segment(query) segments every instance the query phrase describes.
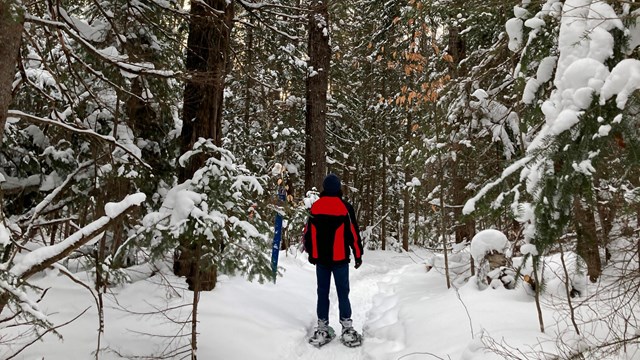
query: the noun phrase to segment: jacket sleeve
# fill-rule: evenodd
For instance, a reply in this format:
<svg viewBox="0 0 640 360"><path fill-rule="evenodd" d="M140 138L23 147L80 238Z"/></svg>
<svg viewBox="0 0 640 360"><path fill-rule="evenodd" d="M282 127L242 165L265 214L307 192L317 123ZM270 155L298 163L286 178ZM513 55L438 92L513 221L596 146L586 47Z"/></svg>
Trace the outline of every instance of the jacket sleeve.
<svg viewBox="0 0 640 360"><path fill-rule="evenodd" d="M308 218L304 229L304 249L307 253L311 254L312 244L311 239L310 222L310 218Z"/></svg>
<svg viewBox="0 0 640 360"><path fill-rule="evenodd" d="M350 228L352 236L351 235L352 241L349 245L356 259L360 259L363 254L363 246L358 224L356 218L355 211L352 205L345 201L345 204L348 210L350 223Z"/></svg>

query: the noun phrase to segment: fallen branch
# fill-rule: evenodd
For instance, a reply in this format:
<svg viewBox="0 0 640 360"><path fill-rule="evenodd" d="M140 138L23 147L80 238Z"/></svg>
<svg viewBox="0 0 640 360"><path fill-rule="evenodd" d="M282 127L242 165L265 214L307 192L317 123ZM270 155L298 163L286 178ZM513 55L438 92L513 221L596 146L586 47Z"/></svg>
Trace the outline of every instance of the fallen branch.
<svg viewBox="0 0 640 360"><path fill-rule="evenodd" d="M142 193L137 194L129 195L119 203L116 204L110 203L105 206L105 211L107 206L111 205L113 211L106 211L107 215L103 216L71 235L60 243L48 246L41 247L27 254L9 270L17 279L24 280L37 273L49 267L68 256L73 251L84 245L106 230L113 222L117 222L133 208L140 205L147 197Z"/></svg>

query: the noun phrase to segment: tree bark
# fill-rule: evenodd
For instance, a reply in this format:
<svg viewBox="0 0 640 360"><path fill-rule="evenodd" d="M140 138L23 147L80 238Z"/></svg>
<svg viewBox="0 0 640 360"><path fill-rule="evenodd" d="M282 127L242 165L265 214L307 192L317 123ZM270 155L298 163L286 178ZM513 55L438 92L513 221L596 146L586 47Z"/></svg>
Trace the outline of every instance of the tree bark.
<svg viewBox="0 0 640 360"><path fill-rule="evenodd" d="M189 76L185 85L183 111L183 125L181 135L181 154L190 150L199 138L212 139L215 145L220 146L222 138L222 112L223 108L224 80L230 65L229 50L234 13L234 4L225 0L204 0L200 2L191 2L191 7L187 47L186 66ZM186 276L190 290L198 289L204 291L212 290L216 285L217 271L215 265L202 270L194 250L196 246L186 239L182 239L181 244L174 257L174 273L179 276ZM185 167L179 169L179 181L183 182L191 178L196 171L203 166L206 160L206 155L200 154L191 158Z"/></svg>
<svg viewBox="0 0 640 360"><path fill-rule="evenodd" d="M187 45L186 68L189 75L185 85L183 111L183 125L181 135L181 153L191 150L195 142L200 138L212 139L217 146L221 145L222 134L221 129L223 104L224 82L229 62L229 52L230 38L233 22L234 10L233 3L227 4L226 0L205 0L201 2L191 2L191 9ZM180 168L179 175L180 182L187 180L204 164L206 156L194 156L184 168ZM208 8L218 10L222 14L217 14Z"/></svg>
<svg viewBox="0 0 640 360"><path fill-rule="evenodd" d="M468 179L463 172L464 163L459 162L459 163L453 165L451 171L452 201L454 206L453 211L456 224L455 227L455 242L460 243L471 240L475 234L475 220L470 217L465 218L462 212L462 206L469 197L468 191L466 187L469 182ZM461 150L459 146L455 146L454 151Z"/></svg>
<svg viewBox="0 0 640 360"><path fill-rule="evenodd" d="M246 57L244 66L247 72L244 93L244 112L243 116L244 120L244 125L248 131L251 125L250 124L252 110L251 107L254 101L252 94L252 90L254 85L252 76L254 76L253 68L254 58L253 24L254 22L253 18L249 19L251 26L247 26L245 39L246 43Z"/></svg>
<svg viewBox="0 0 640 360"><path fill-rule="evenodd" d="M410 199L411 194L408 186L407 185L411 179L411 170L409 165L405 165L404 172L404 178L405 184L403 192L403 210L402 233L402 246L405 251L409 251L409 229ZM405 130L405 143L409 145L411 138L411 134L412 118L411 113L408 113L407 120Z"/></svg>
<svg viewBox="0 0 640 360"><path fill-rule="evenodd" d="M580 197L575 197L573 202L574 214L574 218L577 238L576 253L584 259L587 265L587 273L591 282L596 282L601 274L602 268L599 252L599 243L597 235L597 229L594 211L589 207L584 206Z"/></svg>
<svg viewBox="0 0 640 360"><path fill-rule="evenodd" d="M4 129L7 117L7 112L12 101L12 84L14 79L23 29L23 16L18 10L17 2L10 0L0 2L0 145L3 141Z"/></svg>
<svg viewBox="0 0 640 360"><path fill-rule="evenodd" d="M387 196L388 196L387 181L387 164L386 145L386 141L383 141L382 162L382 168L380 169L382 190L381 198L381 245L381 249L386 251L387 247L387 219L386 217L388 209Z"/></svg>
<svg viewBox="0 0 640 360"><path fill-rule="evenodd" d="M453 211L456 224L455 227L455 241L458 243L471 240L475 234L475 221L471 218L464 218L462 211L462 205L469 196L468 191L466 188L469 182L464 173L464 163L458 162L457 164L453 164L452 169L451 181L453 198L452 201L454 206ZM459 26L449 26L448 45L448 51L451 56L452 77L462 76L465 70L460 68L460 64L466 57L466 44L465 40L461 35ZM454 151L462 150L460 146L455 146Z"/></svg>
<svg viewBox="0 0 640 360"><path fill-rule="evenodd" d="M331 50L329 43L329 18L327 0L312 0L310 5L308 50L309 56L306 84L306 94L305 159L305 188L310 190L313 186L319 188L326 173L326 127L327 97Z"/></svg>
<svg viewBox="0 0 640 360"><path fill-rule="evenodd" d="M623 204L624 200L620 194L611 194L613 198L606 200L596 191L596 197L597 203L596 207L599 220L601 225L600 240L599 246L603 247L605 251L605 264L610 260L611 254L608 247L609 243L609 236L613 228L614 222L618 214L619 204Z"/></svg>

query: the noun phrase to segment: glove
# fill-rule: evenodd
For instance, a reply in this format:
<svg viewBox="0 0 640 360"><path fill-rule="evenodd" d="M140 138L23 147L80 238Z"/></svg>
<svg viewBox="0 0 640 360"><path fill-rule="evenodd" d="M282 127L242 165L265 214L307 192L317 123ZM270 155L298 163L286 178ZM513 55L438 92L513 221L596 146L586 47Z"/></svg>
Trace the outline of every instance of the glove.
<svg viewBox="0 0 640 360"><path fill-rule="evenodd" d="M362 264L362 259L360 258L356 258L355 261L355 269L358 269Z"/></svg>
<svg viewBox="0 0 640 360"><path fill-rule="evenodd" d="M314 259L310 256L308 258L309 263L310 263L314 265L316 265L316 260Z"/></svg>

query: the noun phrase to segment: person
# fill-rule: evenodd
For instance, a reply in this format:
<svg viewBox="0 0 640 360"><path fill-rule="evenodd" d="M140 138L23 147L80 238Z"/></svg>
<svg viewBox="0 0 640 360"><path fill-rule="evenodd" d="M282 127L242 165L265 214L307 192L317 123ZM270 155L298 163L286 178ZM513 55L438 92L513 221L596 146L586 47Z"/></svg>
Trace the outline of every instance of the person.
<svg viewBox="0 0 640 360"><path fill-rule="evenodd" d="M341 182L338 176L331 173L325 177L319 199L312 205L304 233L305 249L309 255L309 261L316 266L317 290L317 307L318 327L309 341L312 345L321 346L330 341L336 336L329 324L329 297L331 276L333 275L339 302L339 315L342 328L341 341L348 346L357 346L361 344L362 338L353 327L351 318L352 312L349 296L349 274L350 252L354 253L356 270L362 265L363 247L353 206L346 201L342 199Z"/></svg>

